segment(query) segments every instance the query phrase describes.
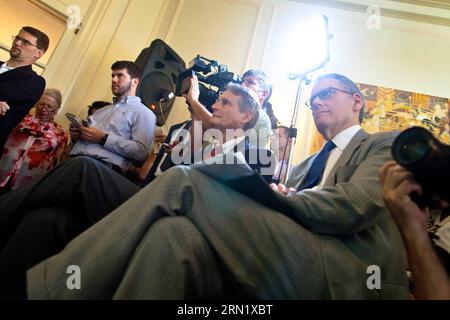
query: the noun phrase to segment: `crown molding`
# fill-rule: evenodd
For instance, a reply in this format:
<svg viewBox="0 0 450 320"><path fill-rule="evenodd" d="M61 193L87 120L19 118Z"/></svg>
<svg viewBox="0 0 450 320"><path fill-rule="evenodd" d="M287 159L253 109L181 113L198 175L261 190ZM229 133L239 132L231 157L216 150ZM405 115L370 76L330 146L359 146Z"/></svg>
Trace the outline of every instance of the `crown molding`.
<svg viewBox="0 0 450 320"><path fill-rule="evenodd" d="M441 9L450 10L450 2L447 0L391 0L392 2L396 2L421 6L436 8Z"/></svg>
<svg viewBox="0 0 450 320"><path fill-rule="evenodd" d="M380 12L382 16L392 18L407 20L424 23L450 27L450 4L448 1L440 0L392 0L385 3L400 5L404 4L404 8L398 9L399 8L394 9L393 6L380 5ZM302 3L315 6L327 7L342 10L366 14L369 4L360 3L363 1L347 0L288 0L293 2ZM436 14L430 14L418 13L417 10L411 10L411 5L436 9ZM449 10L448 14L443 16L441 13L442 9ZM375 0L373 5L376 5Z"/></svg>

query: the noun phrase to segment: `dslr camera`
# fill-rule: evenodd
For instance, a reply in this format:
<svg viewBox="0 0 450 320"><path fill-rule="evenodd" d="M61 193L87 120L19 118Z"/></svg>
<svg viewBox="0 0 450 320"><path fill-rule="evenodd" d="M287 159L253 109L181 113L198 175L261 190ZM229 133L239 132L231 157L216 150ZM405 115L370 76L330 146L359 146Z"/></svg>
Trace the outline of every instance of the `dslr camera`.
<svg viewBox="0 0 450 320"><path fill-rule="evenodd" d="M190 83L190 79L195 75L197 76L199 83L199 89L200 93L199 100L207 109L211 111L211 107L215 102L221 93L225 90L226 86L229 82L242 83L242 77L234 73L228 71L226 66L220 64L216 61L198 55L190 62L189 67L186 71L180 73L177 80L175 96L181 96L189 91Z"/></svg>
<svg viewBox="0 0 450 320"><path fill-rule="evenodd" d="M415 180L422 186L423 194L420 198L416 193L411 195L412 199L421 207L438 207L442 199L450 204L450 145L443 144L426 129L419 127L412 127L402 132L395 140L392 147L392 154L395 161L413 173Z"/></svg>

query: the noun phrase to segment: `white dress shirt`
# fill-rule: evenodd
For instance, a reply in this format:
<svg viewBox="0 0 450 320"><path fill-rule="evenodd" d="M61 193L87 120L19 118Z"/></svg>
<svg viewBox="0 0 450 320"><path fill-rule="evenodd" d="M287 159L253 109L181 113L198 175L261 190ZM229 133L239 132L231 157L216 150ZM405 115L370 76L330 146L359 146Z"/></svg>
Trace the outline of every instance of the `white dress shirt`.
<svg viewBox="0 0 450 320"><path fill-rule="evenodd" d="M350 142L356 133L361 129L361 125L355 125L342 131L335 136L332 140L336 146L331 152L327 160L323 176L319 184L313 188L321 188L323 187L328 176L330 172L333 168L342 154L344 150Z"/></svg>
<svg viewBox="0 0 450 320"><path fill-rule="evenodd" d="M4 73L15 68L7 66L7 63L6 62L4 63L0 66L0 74Z"/></svg>

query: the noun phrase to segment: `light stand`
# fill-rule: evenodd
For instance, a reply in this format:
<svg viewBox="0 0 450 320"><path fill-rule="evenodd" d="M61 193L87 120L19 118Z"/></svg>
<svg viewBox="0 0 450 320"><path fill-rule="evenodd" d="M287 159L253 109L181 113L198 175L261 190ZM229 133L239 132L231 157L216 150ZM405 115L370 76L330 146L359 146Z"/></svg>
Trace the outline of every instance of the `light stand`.
<svg viewBox="0 0 450 320"><path fill-rule="evenodd" d="M306 78L301 78L298 84L297 93L295 103L294 110L289 129L289 134L287 138L286 145L284 152L286 153L288 144L289 144L289 139L291 139L289 158L287 163L286 174L283 180L287 180L291 169L293 157L294 152L293 151L295 146L297 135L297 128L295 128L295 124L297 123L298 113L299 108L300 104L302 91L307 82ZM287 181L281 181L284 185ZM283 168L280 168L280 173L282 172ZM285 164L283 162L282 166Z"/></svg>
<svg viewBox="0 0 450 320"><path fill-rule="evenodd" d="M294 47L289 49L289 53L295 55L290 58L292 66L289 75L289 80L298 80L298 85L294 108L283 158L284 160L289 140L291 139L290 153L285 176L283 180L287 180L290 172L297 135L297 130L295 126L297 122L302 92L303 88L310 83L309 76L316 71L324 67L329 60L329 41L332 37L328 31L328 18L322 14L321 16L308 19L302 25L297 32L298 34L292 40ZM273 180L280 180L283 169L284 161L280 169L278 177ZM305 46L306 43L311 47L305 48L299 46ZM278 181L284 185L287 181Z"/></svg>

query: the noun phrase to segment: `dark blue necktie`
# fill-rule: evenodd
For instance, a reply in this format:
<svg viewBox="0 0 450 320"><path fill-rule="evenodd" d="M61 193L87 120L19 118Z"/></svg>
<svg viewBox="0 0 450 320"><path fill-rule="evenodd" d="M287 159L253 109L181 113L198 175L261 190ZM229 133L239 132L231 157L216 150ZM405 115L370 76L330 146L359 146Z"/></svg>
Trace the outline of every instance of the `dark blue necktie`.
<svg viewBox="0 0 450 320"><path fill-rule="evenodd" d="M337 146L330 140L325 145L315 158L307 174L306 180L302 187L300 187L298 191L316 186L320 181L324 172L327 160L330 153L332 149L333 149Z"/></svg>

